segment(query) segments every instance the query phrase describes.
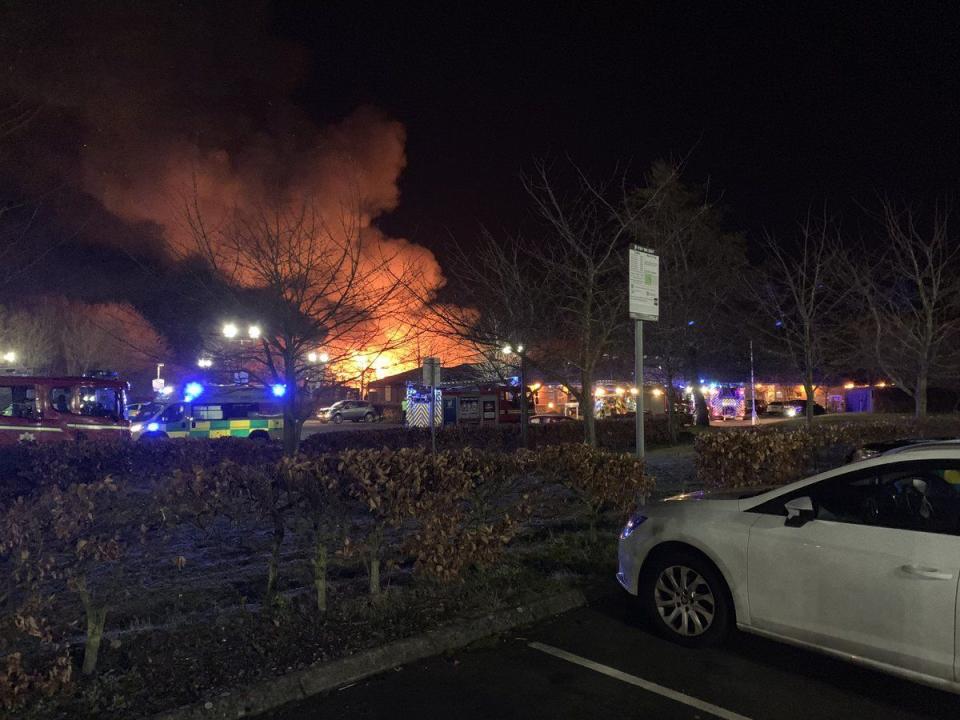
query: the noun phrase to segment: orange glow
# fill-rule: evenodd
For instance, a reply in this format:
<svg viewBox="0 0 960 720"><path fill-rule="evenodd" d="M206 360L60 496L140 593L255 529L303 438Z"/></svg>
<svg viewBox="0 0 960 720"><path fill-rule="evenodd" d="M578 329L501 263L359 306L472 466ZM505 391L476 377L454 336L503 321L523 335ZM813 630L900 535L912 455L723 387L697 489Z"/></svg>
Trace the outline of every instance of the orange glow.
<svg viewBox="0 0 960 720"><path fill-rule="evenodd" d="M875 384L875 387L880 388L884 388L888 385L887 384L886 382L880 381Z"/></svg>
<svg viewBox="0 0 960 720"><path fill-rule="evenodd" d="M856 388L855 387L855 383L851 382L848 382L843 385L844 389L848 389L847 390Z"/></svg>

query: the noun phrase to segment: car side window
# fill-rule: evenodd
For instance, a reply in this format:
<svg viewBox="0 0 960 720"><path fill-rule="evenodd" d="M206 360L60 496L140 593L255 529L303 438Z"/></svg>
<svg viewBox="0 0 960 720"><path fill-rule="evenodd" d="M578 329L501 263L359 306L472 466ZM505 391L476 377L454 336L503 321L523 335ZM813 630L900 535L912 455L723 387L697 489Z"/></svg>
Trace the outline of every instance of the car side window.
<svg viewBox="0 0 960 720"><path fill-rule="evenodd" d="M1 416L30 420L36 420L39 416L37 408L35 390L33 386L8 386L0 386L0 412Z"/></svg>
<svg viewBox="0 0 960 720"><path fill-rule="evenodd" d="M809 496L813 502L816 519L830 521L954 535L960 535L960 462L931 460L893 463L846 473L779 497L757 508L757 512L785 515L784 503L796 497Z"/></svg>

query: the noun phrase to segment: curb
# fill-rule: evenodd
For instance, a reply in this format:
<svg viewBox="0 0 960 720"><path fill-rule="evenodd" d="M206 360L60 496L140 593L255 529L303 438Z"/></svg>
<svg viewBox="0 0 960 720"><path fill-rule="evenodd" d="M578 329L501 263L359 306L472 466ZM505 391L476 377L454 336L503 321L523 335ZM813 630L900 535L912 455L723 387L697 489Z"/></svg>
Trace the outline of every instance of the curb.
<svg viewBox="0 0 960 720"><path fill-rule="evenodd" d="M152 716L149 720L224 720L251 716L355 682L398 666L414 662L465 646L478 640L585 605L588 601L582 591L573 589L556 594L526 605L512 608L483 617L455 624L326 663L319 664L281 676L261 681L250 687L236 688L210 700Z"/></svg>

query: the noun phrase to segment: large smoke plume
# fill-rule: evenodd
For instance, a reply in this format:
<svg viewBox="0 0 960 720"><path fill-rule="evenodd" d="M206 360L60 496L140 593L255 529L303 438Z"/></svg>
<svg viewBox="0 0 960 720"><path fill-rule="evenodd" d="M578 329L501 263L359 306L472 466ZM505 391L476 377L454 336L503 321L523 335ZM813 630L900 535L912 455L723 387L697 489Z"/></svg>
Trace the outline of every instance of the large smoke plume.
<svg viewBox="0 0 960 720"><path fill-rule="evenodd" d="M168 249L187 243L183 203L194 194L213 223L238 207L309 200L332 214L359 201L359 227L366 240L414 261L434 286L442 284L440 269L429 250L403 240L385 237L372 223L399 203L399 178L406 164L404 127L375 108L336 109L319 121L312 120L291 99L310 61L301 49L278 41L270 29L272 18L265 3L207 4L159 3L99 4L94 8L38 2L28 18L20 6L15 19L0 16L8 92L43 106L40 114L12 157L29 169L38 186L60 183L95 197L108 212L140 228L144 244L160 240ZM92 239L103 244L131 241L104 235Z"/></svg>

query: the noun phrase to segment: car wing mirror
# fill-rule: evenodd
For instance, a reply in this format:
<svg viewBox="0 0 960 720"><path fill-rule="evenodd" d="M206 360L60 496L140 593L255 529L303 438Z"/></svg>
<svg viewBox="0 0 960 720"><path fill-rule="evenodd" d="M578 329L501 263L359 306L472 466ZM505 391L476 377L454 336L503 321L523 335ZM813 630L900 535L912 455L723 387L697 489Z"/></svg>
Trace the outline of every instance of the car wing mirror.
<svg viewBox="0 0 960 720"><path fill-rule="evenodd" d="M784 504L787 514L785 525L791 527L799 527L816 518L812 499L808 496L802 496L790 500Z"/></svg>

